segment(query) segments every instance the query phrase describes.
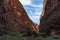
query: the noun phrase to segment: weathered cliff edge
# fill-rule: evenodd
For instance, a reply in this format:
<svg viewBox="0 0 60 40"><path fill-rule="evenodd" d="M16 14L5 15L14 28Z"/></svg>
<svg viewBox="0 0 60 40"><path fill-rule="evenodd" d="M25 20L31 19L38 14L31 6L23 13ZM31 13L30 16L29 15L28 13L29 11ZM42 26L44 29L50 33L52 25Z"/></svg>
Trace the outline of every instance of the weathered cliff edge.
<svg viewBox="0 0 60 40"><path fill-rule="evenodd" d="M20 0L0 0L0 35L9 33L10 32L19 32L20 33L25 31L27 29L25 28L30 28L30 29L35 31L38 32L39 30L36 26L28 16L22 5L19 1Z"/></svg>
<svg viewBox="0 0 60 40"><path fill-rule="evenodd" d="M60 36L60 0L44 0L44 4L43 7L44 5L43 11L41 17L41 21L39 22L41 22L39 26L40 32L43 32L47 34L48 35L53 34L57 34L55 35L59 34Z"/></svg>

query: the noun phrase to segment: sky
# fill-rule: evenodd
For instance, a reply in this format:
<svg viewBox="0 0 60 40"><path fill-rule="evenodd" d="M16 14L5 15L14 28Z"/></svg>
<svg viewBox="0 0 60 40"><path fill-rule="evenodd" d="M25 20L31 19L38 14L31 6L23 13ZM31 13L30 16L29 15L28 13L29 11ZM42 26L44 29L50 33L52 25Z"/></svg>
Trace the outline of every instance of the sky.
<svg viewBox="0 0 60 40"><path fill-rule="evenodd" d="M43 4L43 0L19 0L22 4L27 13L29 17L33 22L38 24L39 26L40 20L40 16L42 12Z"/></svg>

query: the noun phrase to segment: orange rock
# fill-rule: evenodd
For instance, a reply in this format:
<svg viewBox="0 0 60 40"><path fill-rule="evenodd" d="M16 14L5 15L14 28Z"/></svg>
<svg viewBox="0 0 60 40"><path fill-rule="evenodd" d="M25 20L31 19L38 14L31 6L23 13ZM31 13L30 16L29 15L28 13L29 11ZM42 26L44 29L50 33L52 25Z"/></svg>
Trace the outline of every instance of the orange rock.
<svg viewBox="0 0 60 40"><path fill-rule="evenodd" d="M6 21L8 21L6 23L8 23L6 25L4 24L9 29L10 32L22 32L22 30L25 31L27 27L37 32L36 28L37 29L35 24L31 20L28 16L22 5L19 1L19 0L5 0L5 1L0 0L0 3L1 1L5 3L4 5L1 3L2 4L0 8L2 7L2 9L0 9L2 11L0 14L2 15L2 12L4 13L3 17L4 17L4 15L6 15L5 17L6 17ZM2 21L2 19L0 19L2 22L5 23L4 20ZM5 10L3 8L5 8ZM2 9L4 10L2 11ZM6 12L4 12L6 10ZM5 19L5 18L2 18ZM2 23L0 22L0 23ZM32 25L34 25L32 26ZM6 8L5 7L6 7ZM8 27L7 26L8 26ZM18 26L18 27L17 27Z"/></svg>

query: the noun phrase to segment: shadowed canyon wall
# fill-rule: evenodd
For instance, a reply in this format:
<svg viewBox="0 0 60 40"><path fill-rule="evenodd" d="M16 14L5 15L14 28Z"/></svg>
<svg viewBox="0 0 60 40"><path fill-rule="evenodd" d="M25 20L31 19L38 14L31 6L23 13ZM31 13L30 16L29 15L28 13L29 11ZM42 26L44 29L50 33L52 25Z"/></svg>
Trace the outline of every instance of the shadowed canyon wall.
<svg viewBox="0 0 60 40"><path fill-rule="evenodd" d="M41 19L40 22L41 22L39 26L40 32L43 32L47 34L48 35L52 33L53 31L55 35L56 34L60 34L60 0L44 0L44 2L43 7L44 5L43 11L41 15Z"/></svg>
<svg viewBox="0 0 60 40"><path fill-rule="evenodd" d="M4 30L6 30L8 32L12 31L12 32L24 32L26 30L27 27L37 32L40 30L36 26L29 18L27 14L19 0L0 0L0 32L2 34L3 32L6 32ZM3 29L5 29L3 30ZM3 30L3 31L2 30ZM2 33L1 32L2 32Z"/></svg>

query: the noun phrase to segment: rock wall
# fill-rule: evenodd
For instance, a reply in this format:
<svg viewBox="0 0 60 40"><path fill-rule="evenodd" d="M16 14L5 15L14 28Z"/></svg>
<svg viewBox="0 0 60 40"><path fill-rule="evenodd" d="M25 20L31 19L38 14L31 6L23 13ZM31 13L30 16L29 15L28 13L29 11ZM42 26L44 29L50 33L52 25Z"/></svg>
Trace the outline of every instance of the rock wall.
<svg viewBox="0 0 60 40"><path fill-rule="evenodd" d="M45 0L44 2L44 6L41 18L41 21L39 22L41 22L39 26L40 32L43 32L47 34L48 35L50 35L53 31L55 35L56 34L60 34L60 20L59 22L60 18L60 0ZM46 4L45 5L45 3L46 3Z"/></svg>
<svg viewBox="0 0 60 40"><path fill-rule="evenodd" d="M3 32L1 31L3 26L4 26L7 31L10 32L20 32L20 33L25 31L27 27L37 32L38 32L38 30L36 26L32 21L31 18L30 20L27 14L19 0L0 0L0 31ZM7 28L8 29L6 29L6 28Z"/></svg>
<svg viewBox="0 0 60 40"><path fill-rule="evenodd" d="M6 7L5 0L0 0L0 35L1 37L4 33L4 35L8 33L8 28L7 21L7 17L6 14L7 16L6 11Z"/></svg>

